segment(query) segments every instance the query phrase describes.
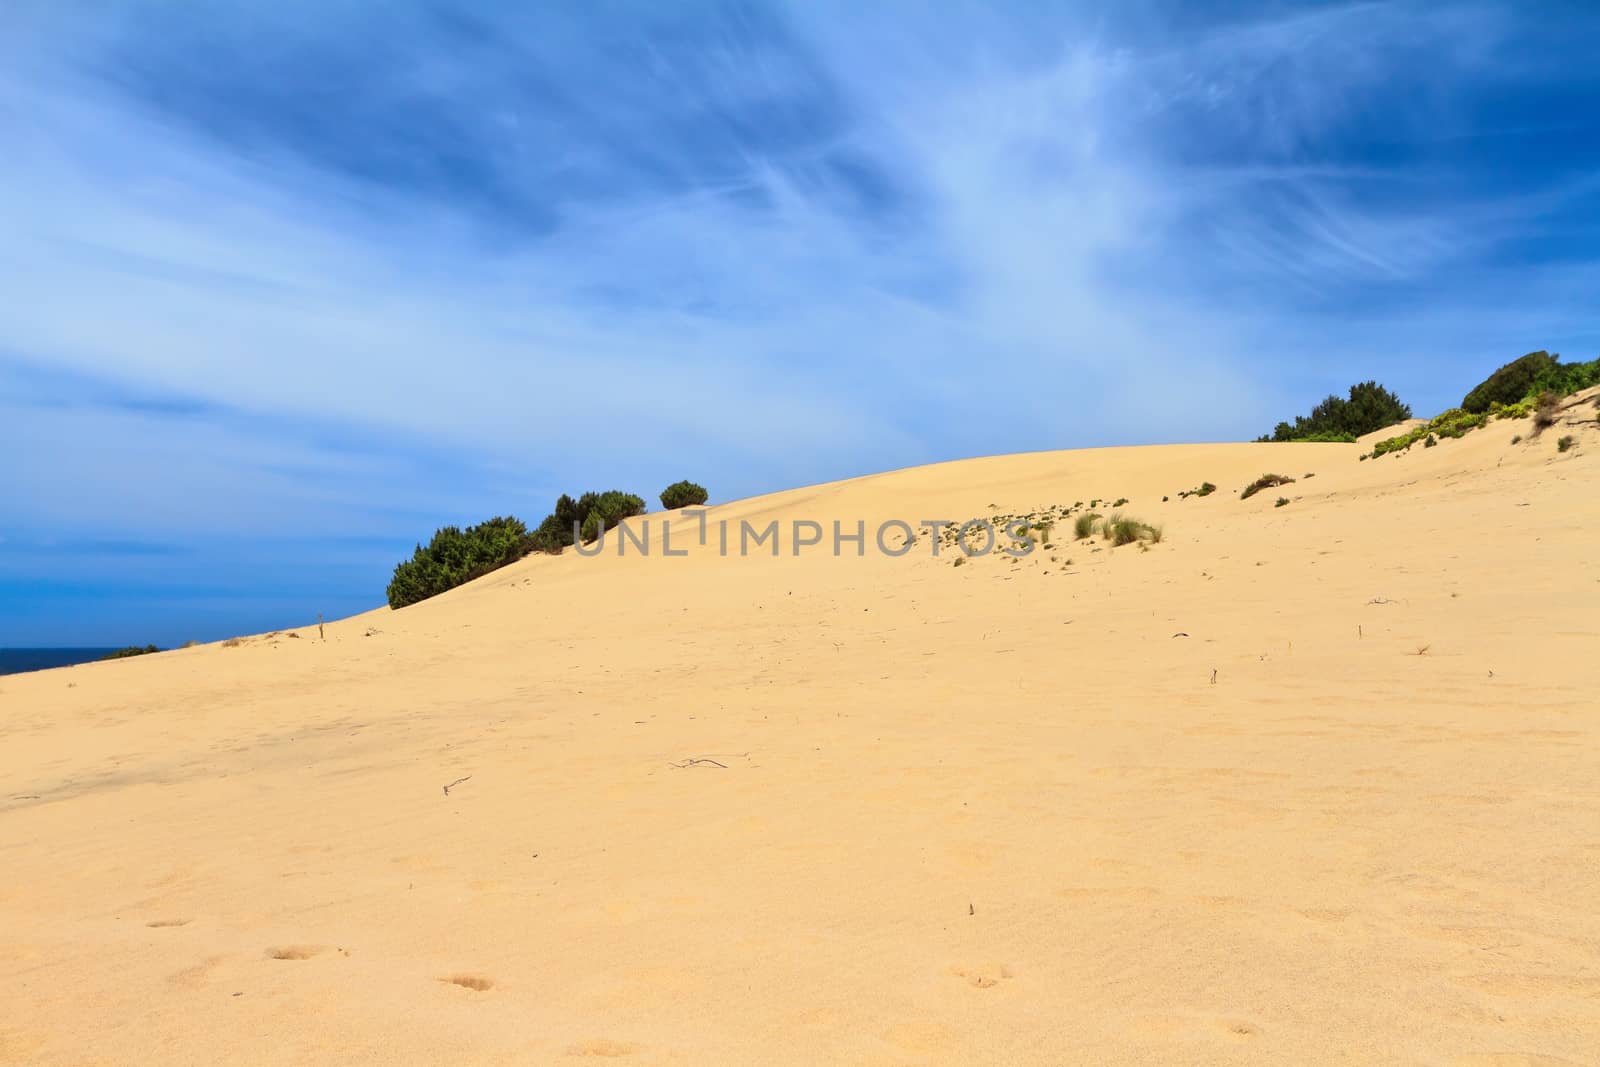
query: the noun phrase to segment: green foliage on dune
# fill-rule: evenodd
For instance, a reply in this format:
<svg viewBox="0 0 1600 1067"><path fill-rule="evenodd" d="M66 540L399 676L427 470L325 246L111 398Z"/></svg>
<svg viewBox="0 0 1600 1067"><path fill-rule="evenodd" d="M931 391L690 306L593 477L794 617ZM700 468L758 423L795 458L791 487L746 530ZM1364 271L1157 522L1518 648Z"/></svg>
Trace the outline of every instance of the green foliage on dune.
<svg viewBox="0 0 1600 1067"><path fill-rule="evenodd" d="M1530 405L1541 393L1548 392L1559 398L1600 384L1600 359L1575 363L1562 363L1559 356L1542 350L1529 353L1499 368L1467 394L1461 405L1462 410L1475 413L1490 412L1497 403L1503 407Z"/></svg>
<svg viewBox="0 0 1600 1067"><path fill-rule="evenodd" d="M1257 439L1263 442L1327 442L1350 443L1360 436L1412 417L1411 408L1396 395L1373 380L1352 385L1346 399L1332 394L1311 410L1310 416L1297 416L1293 424L1281 421L1271 434Z"/></svg>
<svg viewBox="0 0 1600 1067"><path fill-rule="evenodd" d="M162 650L155 645L150 644L145 646L130 646L115 650L99 658L102 661L113 660L155 653Z"/></svg>
<svg viewBox="0 0 1600 1067"><path fill-rule="evenodd" d="M525 525L518 519L508 516L494 518L464 529L448 525L437 530L427 546L418 545L412 558L397 565L386 592L391 608L400 608L436 595L519 559L527 551L529 536Z"/></svg>
<svg viewBox="0 0 1600 1067"><path fill-rule="evenodd" d="M704 487L687 480L682 480L666 487L659 496L663 507L669 510L706 504L708 493Z"/></svg>
<svg viewBox="0 0 1600 1067"><path fill-rule="evenodd" d="M645 501L637 495L616 490L601 492L587 492L575 499L565 493L559 497L551 514L544 519L529 540L529 551L556 553L580 539L586 543L597 539L600 527L613 528L623 519L644 514L648 508Z"/></svg>
<svg viewBox="0 0 1600 1067"><path fill-rule="evenodd" d="M1424 441L1432 435L1442 438L1460 438L1473 429L1483 425L1491 417L1486 413L1470 413L1458 407L1441 414L1428 422L1417 426L1404 434L1378 442L1374 447L1372 454L1375 458L1393 452L1406 450L1419 441Z"/></svg>

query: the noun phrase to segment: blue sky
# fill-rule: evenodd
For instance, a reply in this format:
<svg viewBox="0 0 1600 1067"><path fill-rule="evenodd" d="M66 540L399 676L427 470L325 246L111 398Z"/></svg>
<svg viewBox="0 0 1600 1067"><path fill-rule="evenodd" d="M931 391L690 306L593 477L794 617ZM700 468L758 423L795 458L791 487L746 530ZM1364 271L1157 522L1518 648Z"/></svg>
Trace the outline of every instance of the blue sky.
<svg viewBox="0 0 1600 1067"><path fill-rule="evenodd" d="M1493 366L1535 348L1591 359L1600 351L1600 10L1583 3L571 4L303 2L69 4L16 0L0 10L0 581L0 645L180 643L332 617L379 605L391 566L437 526L509 512L537 522L558 492L618 486L647 496L687 475L722 499L960 456L1089 445L1250 438L1357 380L1376 376L1424 413L1450 406Z"/></svg>

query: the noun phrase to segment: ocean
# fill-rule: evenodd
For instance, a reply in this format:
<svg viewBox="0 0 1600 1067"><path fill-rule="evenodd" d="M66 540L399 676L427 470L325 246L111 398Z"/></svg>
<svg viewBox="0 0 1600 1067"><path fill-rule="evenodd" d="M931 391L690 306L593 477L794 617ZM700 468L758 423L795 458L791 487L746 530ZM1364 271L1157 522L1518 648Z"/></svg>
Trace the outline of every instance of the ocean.
<svg viewBox="0 0 1600 1067"><path fill-rule="evenodd" d="M97 660L115 649L109 648L0 648L0 675L12 674L70 665Z"/></svg>

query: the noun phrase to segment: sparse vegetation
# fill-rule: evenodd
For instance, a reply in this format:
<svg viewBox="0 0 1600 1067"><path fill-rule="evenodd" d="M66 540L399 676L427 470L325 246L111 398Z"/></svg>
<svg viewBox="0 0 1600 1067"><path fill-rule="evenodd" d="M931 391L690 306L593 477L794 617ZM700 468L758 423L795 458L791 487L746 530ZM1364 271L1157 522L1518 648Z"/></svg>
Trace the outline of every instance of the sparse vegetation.
<svg viewBox="0 0 1600 1067"><path fill-rule="evenodd" d="M1087 512L1078 516L1074 521L1074 531L1076 539L1081 540L1090 537L1095 528L1096 522L1100 517L1097 513Z"/></svg>
<svg viewBox="0 0 1600 1067"><path fill-rule="evenodd" d="M1458 438L1485 423L1489 416L1484 413L1471 413L1459 408L1453 408L1404 434L1378 442L1374 447L1372 454L1374 458L1394 452L1406 450L1419 441L1424 441L1429 437Z"/></svg>
<svg viewBox="0 0 1600 1067"><path fill-rule="evenodd" d="M1294 483L1294 478L1276 474L1264 474L1244 489L1241 494L1241 499L1247 499L1264 489Z"/></svg>
<svg viewBox="0 0 1600 1067"><path fill-rule="evenodd" d="M1536 433L1548 428L1555 424L1558 399L1554 392L1546 391L1539 394L1536 400L1536 406L1534 416L1534 424Z"/></svg>
<svg viewBox="0 0 1600 1067"><path fill-rule="evenodd" d="M1180 499L1192 496L1203 497L1207 496L1216 491L1217 487L1213 483L1206 481L1196 488L1179 492Z"/></svg>
<svg viewBox="0 0 1600 1067"><path fill-rule="evenodd" d="M1113 514L1103 522L1102 531L1105 537L1114 546L1121 546L1139 541L1160 542L1162 533L1160 528L1117 514Z"/></svg>
<svg viewBox="0 0 1600 1067"><path fill-rule="evenodd" d="M1282 507L1288 505L1290 502L1289 498L1280 496L1276 501L1274 507Z"/></svg>
<svg viewBox="0 0 1600 1067"><path fill-rule="evenodd" d="M1424 447L1430 448L1435 447L1438 443L1436 436L1430 432L1423 441Z"/></svg>
<svg viewBox="0 0 1600 1067"><path fill-rule="evenodd" d="M1358 437L1412 417L1411 409L1394 394L1373 380L1351 386L1347 399L1332 394L1311 410L1310 416L1297 416L1293 424L1281 421L1270 435L1264 435L1259 441L1335 442L1351 443Z"/></svg>
<svg viewBox="0 0 1600 1067"><path fill-rule="evenodd" d="M663 508L670 510L705 504L708 499L708 491L703 487L690 481L684 480L668 486L659 496Z"/></svg>
<svg viewBox="0 0 1600 1067"><path fill-rule="evenodd" d="M1522 439L1522 435L1518 434L1513 436L1510 443L1513 445L1520 443Z"/></svg>
<svg viewBox="0 0 1600 1067"><path fill-rule="evenodd" d="M1575 438L1569 434L1558 439L1557 444L1558 452L1563 453L1567 452L1575 443Z"/></svg>

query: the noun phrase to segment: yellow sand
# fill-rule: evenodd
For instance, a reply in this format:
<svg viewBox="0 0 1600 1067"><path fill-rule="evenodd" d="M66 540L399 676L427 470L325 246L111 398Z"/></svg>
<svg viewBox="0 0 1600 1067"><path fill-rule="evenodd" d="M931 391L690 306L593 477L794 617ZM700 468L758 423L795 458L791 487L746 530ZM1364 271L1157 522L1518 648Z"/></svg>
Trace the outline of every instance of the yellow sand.
<svg viewBox="0 0 1600 1067"><path fill-rule="evenodd" d="M911 556L736 558L534 557L422 605L224 645L0 679L0 1061L28 1063L559 1063L594 1055L644 1064L1582 1064L1600 1058L1600 434L1593 406L1570 405L1560 426L1513 447L1529 419L1361 463L1358 446L1221 444L1035 454L953 462L715 507L709 519L959 519L1128 496L1125 512L1166 528L1150 550L1076 541L1064 525L1027 561ZM1300 480L1241 501L1240 487L1267 470ZM1177 499L1205 479L1217 494Z"/></svg>

